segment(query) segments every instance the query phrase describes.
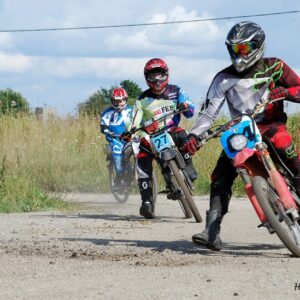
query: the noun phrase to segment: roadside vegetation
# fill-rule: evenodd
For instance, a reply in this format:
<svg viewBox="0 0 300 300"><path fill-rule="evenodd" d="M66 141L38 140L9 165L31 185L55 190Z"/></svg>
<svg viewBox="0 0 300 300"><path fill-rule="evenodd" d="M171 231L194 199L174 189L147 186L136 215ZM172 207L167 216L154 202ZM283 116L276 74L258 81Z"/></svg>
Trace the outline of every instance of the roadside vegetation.
<svg viewBox="0 0 300 300"><path fill-rule="evenodd" d="M69 192L108 192L107 162L104 150L105 140L98 132L98 118L91 116L82 116L78 118L50 119L46 124L32 115L21 115L17 117L10 115L1 115L0 120L0 211L6 212L15 211L31 211L52 208L61 208L65 205L53 197L54 193ZM200 150L194 157L194 162L199 172L199 178L196 183L196 193L201 194L209 192L210 176L220 152L219 140L214 140ZM289 117L289 126L299 149L300 143L300 114ZM240 195L244 192L241 184L238 180L233 188L236 195ZM163 188L163 182L159 175L160 185ZM185 127L190 127L190 123L186 123Z"/></svg>
<svg viewBox="0 0 300 300"><path fill-rule="evenodd" d="M112 88L108 90L104 89L99 90L78 106L79 117L68 117L62 118L54 117L45 119L37 117L30 112L28 103L20 94L8 89L0 92L0 212L33 211L48 209L61 209L71 207L61 200L59 194L71 192L108 192L108 181L107 164L105 152L105 139L99 132L99 114L109 103L108 97ZM215 165L221 149L217 138L203 147L194 157L194 163L199 173L199 178L195 184L197 194L204 194L209 192L210 184L210 175ZM300 147L300 114L290 115L288 126L296 142L298 150ZM129 80L125 80L120 83L129 91L129 96L131 103L141 91L135 83ZM234 195L243 195L243 186L238 179L234 186ZM181 126L189 130L193 121L183 120ZM156 166L160 189L164 189L164 182ZM224 123L224 116L217 122Z"/></svg>

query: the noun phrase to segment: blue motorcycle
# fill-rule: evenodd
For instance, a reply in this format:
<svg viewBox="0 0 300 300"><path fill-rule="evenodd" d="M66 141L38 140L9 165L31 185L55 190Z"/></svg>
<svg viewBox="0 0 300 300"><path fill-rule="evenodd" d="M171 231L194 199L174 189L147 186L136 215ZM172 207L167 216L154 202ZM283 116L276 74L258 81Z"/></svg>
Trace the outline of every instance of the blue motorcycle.
<svg viewBox="0 0 300 300"><path fill-rule="evenodd" d="M110 190L117 202L121 203L125 203L128 199L131 192L137 185L136 163L136 159L139 149L139 138L134 138L123 147L123 143L120 139L120 136L114 135L115 141L111 144L107 144L106 149L108 165L109 186ZM124 173L122 173L121 178L118 178L116 171L115 164L114 160L112 156L113 151L121 154L122 159L123 160L119 162L123 164ZM157 179L154 171L153 173L153 201L156 201L157 195Z"/></svg>

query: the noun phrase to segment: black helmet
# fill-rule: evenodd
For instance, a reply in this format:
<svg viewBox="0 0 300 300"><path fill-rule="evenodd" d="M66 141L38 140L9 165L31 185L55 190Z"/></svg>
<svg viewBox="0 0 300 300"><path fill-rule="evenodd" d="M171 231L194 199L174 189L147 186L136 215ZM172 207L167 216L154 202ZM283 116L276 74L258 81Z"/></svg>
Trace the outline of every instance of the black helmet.
<svg viewBox="0 0 300 300"><path fill-rule="evenodd" d="M233 26L229 32L225 43L227 46L233 65L238 72L242 72L252 66L260 60L263 56L265 49L265 34L261 27L253 22L245 21L237 24Z"/></svg>

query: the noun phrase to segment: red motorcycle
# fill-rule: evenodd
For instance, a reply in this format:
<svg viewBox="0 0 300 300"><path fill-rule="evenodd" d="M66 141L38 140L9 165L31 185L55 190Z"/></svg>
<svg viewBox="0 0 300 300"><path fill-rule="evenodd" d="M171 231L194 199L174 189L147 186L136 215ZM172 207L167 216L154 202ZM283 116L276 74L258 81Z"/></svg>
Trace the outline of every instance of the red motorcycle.
<svg viewBox="0 0 300 300"><path fill-rule="evenodd" d="M261 223L260 227L266 227L271 234L276 233L282 242L290 251L295 257L300 257L300 223L299 218L300 198L292 184L293 180L293 174L285 165L270 142L263 139L257 126L254 119L257 114L271 101L263 100L257 104L253 110L239 116L214 130L213 132L209 131L204 139L201 140L199 147L212 138L219 137L223 148L226 154L233 162L233 164L244 183L244 188L246 193L252 204Z"/></svg>

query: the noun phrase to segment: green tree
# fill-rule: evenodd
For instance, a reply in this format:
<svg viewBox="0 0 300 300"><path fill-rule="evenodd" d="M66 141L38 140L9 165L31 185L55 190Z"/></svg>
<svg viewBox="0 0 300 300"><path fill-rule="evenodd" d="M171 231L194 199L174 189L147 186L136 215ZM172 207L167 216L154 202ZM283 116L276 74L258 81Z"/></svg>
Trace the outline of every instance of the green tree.
<svg viewBox="0 0 300 300"><path fill-rule="evenodd" d="M22 94L13 90L9 88L4 90L0 90L0 114L11 114L24 113L28 113L29 111L29 104L26 99L26 98L21 95Z"/></svg>
<svg viewBox="0 0 300 300"><path fill-rule="evenodd" d="M135 101L139 96L142 92L142 90L139 86L139 85L134 82L130 80L124 80L120 82L120 86L124 88L127 91L129 99L130 104L134 103Z"/></svg>
<svg viewBox="0 0 300 300"><path fill-rule="evenodd" d="M78 111L80 115L92 115L96 116L99 115L102 110L110 103L105 92L103 89L99 90L98 90L91 95L85 102L79 104L78 107Z"/></svg>
<svg viewBox="0 0 300 300"><path fill-rule="evenodd" d="M89 115L98 116L104 109L110 105L110 96L113 89L117 86L113 85L109 89L101 88L91 95L86 101L79 104L78 107L78 111L80 115L84 114ZM129 100L129 104L133 104L138 97L142 93L142 89L134 82L130 80L124 80L120 82L120 86L127 90Z"/></svg>

